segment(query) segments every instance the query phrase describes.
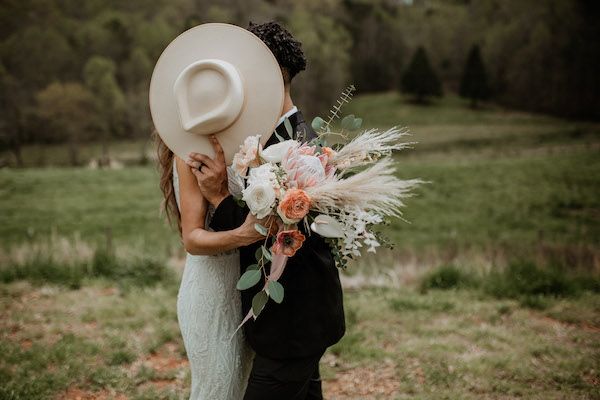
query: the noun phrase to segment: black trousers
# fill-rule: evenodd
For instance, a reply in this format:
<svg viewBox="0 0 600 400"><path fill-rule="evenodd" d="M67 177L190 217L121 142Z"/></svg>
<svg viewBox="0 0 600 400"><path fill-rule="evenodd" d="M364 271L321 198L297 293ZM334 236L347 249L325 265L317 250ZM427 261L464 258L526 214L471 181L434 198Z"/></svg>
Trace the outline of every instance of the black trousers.
<svg viewBox="0 0 600 400"><path fill-rule="evenodd" d="M264 357L257 354L254 359L253 365L245 395L244 400L323 400L319 367L319 363L322 353L317 356L295 359L277 360Z"/></svg>

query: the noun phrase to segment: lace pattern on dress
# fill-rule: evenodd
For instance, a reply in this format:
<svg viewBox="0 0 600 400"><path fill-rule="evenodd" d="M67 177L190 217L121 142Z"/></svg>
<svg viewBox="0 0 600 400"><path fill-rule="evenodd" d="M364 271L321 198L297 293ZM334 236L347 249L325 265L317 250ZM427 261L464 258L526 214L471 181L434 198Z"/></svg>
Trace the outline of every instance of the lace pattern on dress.
<svg viewBox="0 0 600 400"><path fill-rule="evenodd" d="M186 254L186 261L177 298L177 317L191 371L191 387L190 400L240 400L243 396L252 364L253 352L246 343L241 330L233 335L242 318L240 294L236 287L240 274L240 263L238 250L233 250L228 252L212 256L205 256ZM173 184L178 208L180 204L179 179L174 160ZM211 206L206 217L207 227L214 212Z"/></svg>

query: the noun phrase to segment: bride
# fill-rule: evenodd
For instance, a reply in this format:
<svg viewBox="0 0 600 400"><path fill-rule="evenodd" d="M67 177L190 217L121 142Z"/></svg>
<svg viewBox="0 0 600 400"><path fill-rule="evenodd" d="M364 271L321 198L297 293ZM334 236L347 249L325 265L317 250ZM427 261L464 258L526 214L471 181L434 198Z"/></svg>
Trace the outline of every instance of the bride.
<svg viewBox="0 0 600 400"><path fill-rule="evenodd" d="M235 230L222 232L211 232L208 226L214 208L202 195L194 175L185 161L174 155L159 136L155 135L161 173L160 186L165 199L164 208L169 219L176 222L186 250L186 260L177 300L177 316L191 370L191 400L239 399L243 397L252 363L253 351L247 346L241 329L231 338L242 318L239 292L235 287L240 275L239 252L235 248L253 243L264 238L254 227L257 222L266 225L265 221L257 220L250 212L244 224ZM229 182L230 193L238 193L241 189L237 182Z"/></svg>

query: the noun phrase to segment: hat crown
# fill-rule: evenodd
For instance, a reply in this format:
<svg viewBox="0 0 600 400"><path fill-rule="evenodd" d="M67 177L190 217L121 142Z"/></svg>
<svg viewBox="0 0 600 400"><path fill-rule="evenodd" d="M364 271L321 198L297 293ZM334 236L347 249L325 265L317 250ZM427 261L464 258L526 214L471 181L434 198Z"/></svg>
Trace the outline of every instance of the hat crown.
<svg viewBox="0 0 600 400"><path fill-rule="evenodd" d="M246 29L231 24L207 23L188 29L169 43L160 56L153 71L149 89L149 103L154 127L167 147L180 158L185 159L191 151L213 156L214 150L208 135L215 133L222 146L227 164L231 164L234 155L248 135L260 135L263 145L269 139L281 114L285 92L281 69L275 57L264 42Z"/></svg>
<svg viewBox="0 0 600 400"><path fill-rule="evenodd" d="M187 66L180 74L176 80L173 87L181 124L184 130L191 134L207 135L219 132L230 126L239 117L244 101L244 89L241 76L235 66L223 60L215 59L207 59L197 61Z"/></svg>

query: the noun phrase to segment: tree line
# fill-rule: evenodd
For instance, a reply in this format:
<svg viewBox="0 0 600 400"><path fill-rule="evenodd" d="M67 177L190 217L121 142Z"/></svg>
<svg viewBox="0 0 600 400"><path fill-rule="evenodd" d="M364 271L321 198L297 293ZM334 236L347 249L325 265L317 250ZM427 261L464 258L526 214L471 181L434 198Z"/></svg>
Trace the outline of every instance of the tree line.
<svg viewBox="0 0 600 400"><path fill-rule="evenodd" d="M473 107L488 99L511 107L569 117L598 119L600 115L600 75L596 71L600 56L599 4L592 0L418 0L408 1L386 0L141 0L4 0L0 6L0 150L11 150L18 164L21 160L20 147L28 143L64 143L68 145L72 164L79 164L78 145L88 141L101 141L107 155L111 139L147 138L152 127L147 102L148 85L153 66L165 46L180 32L203 22L218 21L247 26L249 21L258 22L275 19L283 23L302 43L309 62L307 71L300 74L293 84L294 97L309 117L325 113L340 91L350 83L356 84L359 93L398 90L423 103L432 96L454 91L465 97Z"/></svg>

